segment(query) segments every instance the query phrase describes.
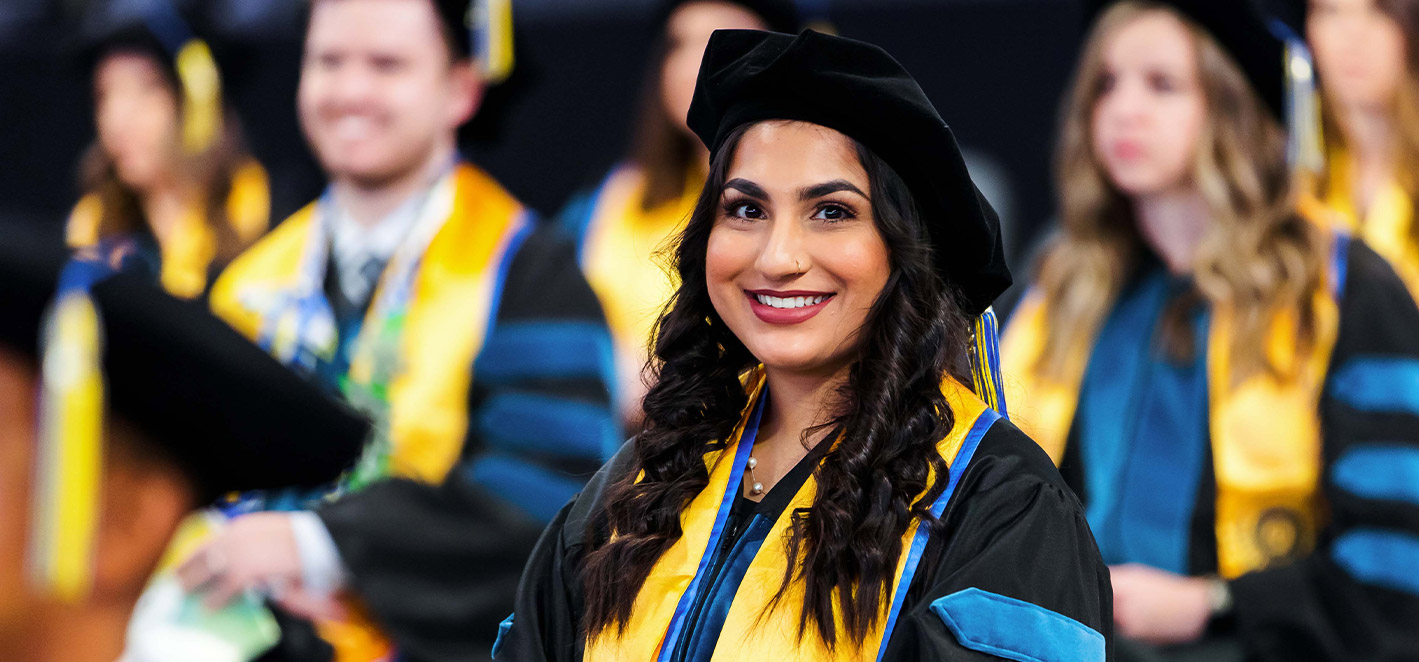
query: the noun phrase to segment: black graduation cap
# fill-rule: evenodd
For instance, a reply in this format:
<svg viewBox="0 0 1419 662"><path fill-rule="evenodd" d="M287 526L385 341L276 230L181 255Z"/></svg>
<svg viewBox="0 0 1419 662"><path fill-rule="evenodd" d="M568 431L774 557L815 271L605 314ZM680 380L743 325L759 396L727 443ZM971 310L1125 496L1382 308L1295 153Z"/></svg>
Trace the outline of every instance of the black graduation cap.
<svg viewBox="0 0 1419 662"><path fill-rule="evenodd" d="M769 119L801 120L837 130L865 145L890 165L909 187L922 213L938 256L937 267L944 279L962 289L968 317L978 316L1012 281L1005 260L997 215L973 184L953 134L915 80L897 61L876 45L807 30L797 36L748 30L719 30L712 36L703 59L688 119L689 126L715 154L738 126Z"/></svg>
<svg viewBox="0 0 1419 662"><path fill-rule="evenodd" d="M459 52L477 60L487 82L494 84L501 83L511 75L513 68L513 41L512 0L432 0L442 23L453 39Z"/></svg>
<svg viewBox="0 0 1419 662"><path fill-rule="evenodd" d="M104 390L111 414L134 427L152 446L177 461L206 501L229 492L290 487L315 487L328 484L356 462L371 428L368 420L288 369L195 303L175 299L144 278L118 273L92 286L90 293L100 321ZM21 229L6 227L0 246L0 345L41 362L44 315L54 299L65 256L50 243L40 241Z"/></svg>
<svg viewBox="0 0 1419 662"><path fill-rule="evenodd" d="M741 7L759 16L771 32L796 33L802 24L796 4L791 0L716 0ZM662 0L657 10L655 25L662 26L666 24L673 13L679 8L685 5L706 0Z"/></svg>
<svg viewBox="0 0 1419 662"><path fill-rule="evenodd" d="M1258 6L1259 10L1264 16L1276 19L1283 23L1292 34L1300 38L1306 33L1306 24L1309 13L1309 0L1261 0Z"/></svg>
<svg viewBox="0 0 1419 662"><path fill-rule="evenodd" d="M1285 41L1277 34L1272 22L1263 16L1253 0L1155 0L1159 4L1174 9L1206 30L1236 62L1254 89L1265 102L1276 118L1285 124L1287 119L1287 82L1286 71L1287 53ZM1105 10L1121 0L1085 0L1086 22L1092 26Z"/></svg>

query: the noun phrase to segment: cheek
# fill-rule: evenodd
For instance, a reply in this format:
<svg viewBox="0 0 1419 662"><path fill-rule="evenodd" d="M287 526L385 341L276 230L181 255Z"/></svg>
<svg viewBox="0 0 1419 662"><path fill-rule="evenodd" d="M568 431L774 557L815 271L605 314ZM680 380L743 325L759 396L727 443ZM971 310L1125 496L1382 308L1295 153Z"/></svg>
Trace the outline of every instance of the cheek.
<svg viewBox="0 0 1419 662"><path fill-rule="evenodd" d="M1205 109L1200 96L1180 96L1157 103L1155 128L1150 137L1153 156L1153 166L1159 170L1158 176L1170 179L1183 177L1194 159L1203 131L1206 118Z"/></svg>
<svg viewBox="0 0 1419 662"><path fill-rule="evenodd" d="M1206 119L1206 110L1201 98L1195 96L1179 102L1172 116L1170 125L1178 127L1177 131L1164 134L1174 136L1173 157L1180 163L1185 166L1192 162L1201 139Z"/></svg>
<svg viewBox="0 0 1419 662"><path fill-rule="evenodd" d="M301 81L297 91L297 110L303 122L309 122L318 117L321 101L321 92L323 85L322 81L323 75L312 69L307 69L301 75Z"/></svg>
<svg viewBox="0 0 1419 662"><path fill-rule="evenodd" d="M1105 97L1100 97L1094 104L1090 117L1090 144L1096 158L1102 158L1106 151L1106 146L1110 136L1109 129L1109 120L1110 106Z"/></svg>
<svg viewBox="0 0 1419 662"><path fill-rule="evenodd" d="M173 104L162 100L154 100L142 114L143 118L139 126L144 138L144 142L154 148L163 148L177 135L178 121L178 112Z"/></svg>
<svg viewBox="0 0 1419 662"><path fill-rule="evenodd" d="M692 99L698 71L699 60L689 58L680 50L666 59L661 78L662 88L662 101L668 114L677 122L684 122Z"/></svg>
<svg viewBox="0 0 1419 662"><path fill-rule="evenodd" d="M1376 52L1371 60L1378 69L1377 76L1378 92L1388 98L1395 94L1404 81L1407 55L1403 36L1394 28L1387 26L1382 36L1376 40Z"/></svg>
<svg viewBox="0 0 1419 662"><path fill-rule="evenodd" d="M393 81L383 90L382 105L390 111L385 114L393 126L402 127L406 135L422 137L427 133L443 131L448 124L453 95L447 85L425 79L411 77L400 81Z"/></svg>
<svg viewBox="0 0 1419 662"><path fill-rule="evenodd" d="M814 263L822 266L844 284L850 295L850 307L856 310L865 310L874 303L890 275L890 258L885 244L875 229L864 229L860 234L847 240L837 239L820 251L815 252Z"/></svg>
<svg viewBox="0 0 1419 662"><path fill-rule="evenodd" d="M717 227L711 231L707 244L705 265L707 285L712 293L719 288L737 287L733 282L737 276L752 266L754 258L754 248L752 240L744 233Z"/></svg>

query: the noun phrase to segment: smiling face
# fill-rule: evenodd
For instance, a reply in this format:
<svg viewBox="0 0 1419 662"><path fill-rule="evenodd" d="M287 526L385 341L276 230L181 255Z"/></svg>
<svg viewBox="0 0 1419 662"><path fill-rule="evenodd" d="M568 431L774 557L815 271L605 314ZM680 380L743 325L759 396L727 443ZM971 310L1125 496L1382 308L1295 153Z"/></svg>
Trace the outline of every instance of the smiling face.
<svg viewBox="0 0 1419 662"><path fill-rule="evenodd" d="M1172 13L1160 10L1147 12L1106 35L1101 51L1098 94L1092 109L1092 146L1096 160L1104 166L1110 180L1123 194L1134 197L1164 193L1190 183L1190 173L1206 118L1206 98L1199 80L1196 45L1186 26Z"/></svg>
<svg viewBox="0 0 1419 662"><path fill-rule="evenodd" d="M351 181L363 187L376 187L421 171L433 153L452 150L456 128L473 114L482 85L468 62L453 62L436 9L430 0L320 0L312 7L299 93L300 118L307 137L331 179Z"/></svg>
<svg viewBox="0 0 1419 662"><path fill-rule="evenodd" d="M859 159L854 142L837 131L804 122L774 121L755 124L743 134L725 177L718 214L709 235L705 267L708 292L715 311L746 348L769 369L828 376L851 364L859 353L859 342L870 311L891 274L890 253L875 223L868 176Z"/></svg>

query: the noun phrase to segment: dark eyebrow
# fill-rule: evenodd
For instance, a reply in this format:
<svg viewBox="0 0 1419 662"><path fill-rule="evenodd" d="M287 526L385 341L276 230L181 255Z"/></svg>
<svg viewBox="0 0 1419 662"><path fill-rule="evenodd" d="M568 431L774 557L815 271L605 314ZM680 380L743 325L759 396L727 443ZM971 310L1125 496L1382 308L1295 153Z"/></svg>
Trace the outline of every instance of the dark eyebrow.
<svg viewBox="0 0 1419 662"><path fill-rule="evenodd" d="M735 189L753 198L761 200L768 200L769 196L762 188L753 182L742 178L737 178L729 181L724 185L724 189Z"/></svg>
<svg viewBox="0 0 1419 662"><path fill-rule="evenodd" d="M870 198L857 187L846 180L839 179L801 189L799 197L801 201L806 201L827 196L833 193L844 191L851 192L870 200Z"/></svg>

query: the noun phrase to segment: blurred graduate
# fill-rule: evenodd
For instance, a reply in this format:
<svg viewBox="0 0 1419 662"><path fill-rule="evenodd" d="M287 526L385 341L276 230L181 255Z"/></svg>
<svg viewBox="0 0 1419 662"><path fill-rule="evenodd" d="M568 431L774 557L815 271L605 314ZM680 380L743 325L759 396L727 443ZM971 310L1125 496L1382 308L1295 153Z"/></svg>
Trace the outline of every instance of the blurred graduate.
<svg viewBox="0 0 1419 662"><path fill-rule="evenodd" d="M796 34L799 22L792 0L662 0L654 17L650 54L642 82L638 107L630 130L631 140L620 163L596 186L571 198L557 221L577 242L579 261L606 312L616 349L618 397L622 418L630 424L638 422L646 385L643 375L653 323L677 287L658 254L684 226L700 193L708 165L708 152L685 124L702 55L712 32L717 29L763 29Z"/></svg>
<svg viewBox="0 0 1419 662"><path fill-rule="evenodd" d="M83 160L80 186L84 193L67 221L66 234L70 247L93 249L121 268L146 273L176 297L192 298L204 294L222 267L267 230L269 222L269 190L266 172L246 150L236 118L223 97L222 77L207 43L196 35L168 0L148 0L136 3L99 3L83 25L81 61L92 83L97 140Z"/></svg>
<svg viewBox="0 0 1419 662"><path fill-rule="evenodd" d="M599 305L577 266L573 246L551 225L543 225L493 178L458 155L455 132L476 113L488 87L512 73L511 17L508 3L441 0L318 0L310 5L298 104L305 135L332 182L325 193L235 260L212 289L211 309L283 362L346 397L381 423L377 436L333 503L297 494L249 495L237 510L293 510L238 517L228 534L190 560L185 577L218 605L245 588L275 583L302 586L305 600L287 599L286 607L321 621L321 633L348 659L373 659L397 652L405 659L462 659L488 651L497 621L506 615L522 564L540 530L622 440L610 405L611 345ZM227 560L220 572L210 572L209 554ZM371 635L370 620L394 642Z"/></svg>
<svg viewBox="0 0 1419 662"><path fill-rule="evenodd" d="M1419 223L1415 223L1413 201L1419 194L1419 41L1419 3L1408 0L1315 0L1311 5L1305 25L1323 94L1325 159L1323 175L1315 181L1315 195L1327 208L1323 217L1359 237L1390 262L1415 298L1419 300Z"/></svg>
<svg viewBox="0 0 1419 662"><path fill-rule="evenodd" d="M0 407L0 659L33 662L110 662L118 658L149 659L138 639L125 640L131 612L183 519L192 511L233 490L317 486L333 479L353 465L371 428L365 419L287 370L198 306L171 298L142 276L127 273L98 281L107 269L79 264L60 274L63 254L28 237L21 228L5 227L0 253ZM230 659L230 647L190 648L202 642L173 639L160 643L188 653L185 659ZM260 603L243 615L260 626Z"/></svg>
<svg viewBox="0 0 1419 662"><path fill-rule="evenodd" d="M1303 48L1275 37L1249 3L1226 0L1093 3L1091 28L1067 102L1057 158L1062 225L1003 341L1005 380L1014 422L1044 446L1082 500L1112 578L1118 630L1122 659L1390 660L1419 657L1419 511L1412 478L1419 459L1419 313L1393 269L1369 247L1300 214L1283 120L1313 93L1302 79L1310 70Z"/></svg>

